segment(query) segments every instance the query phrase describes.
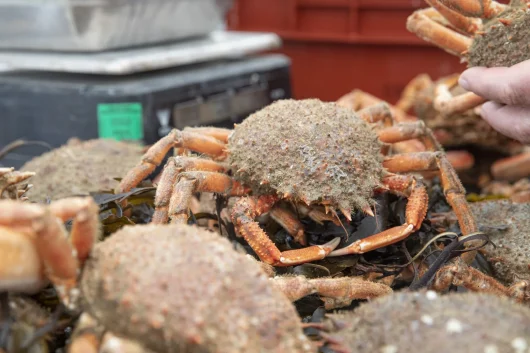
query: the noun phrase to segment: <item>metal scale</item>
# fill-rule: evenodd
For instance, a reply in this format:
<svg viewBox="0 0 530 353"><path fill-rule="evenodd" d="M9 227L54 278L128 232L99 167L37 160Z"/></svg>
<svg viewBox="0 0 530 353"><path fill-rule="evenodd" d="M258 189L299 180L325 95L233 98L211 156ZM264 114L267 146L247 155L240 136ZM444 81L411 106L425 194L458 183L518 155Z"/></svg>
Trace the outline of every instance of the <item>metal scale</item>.
<svg viewBox="0 0 530 353"><path fill-rule="evenodd" d="M52 52L13 50L0 50L0 115L2 119L0 130L0 147L18 139L46 142L53 147L58 147L74 136L84 140L99 137L141 141L147 144L153 143L166 134L174 127L205 125L230 127L274 100L291 97L290 60L283 55L251 55L260 51L278 48L281 44L279 37L270 33L233 32L218 30L202 37L155 45L89 53L83 52ZM7 155L0 163L4 166L19 167L28 160L44 152L42 147L24 146Z"/></svg>

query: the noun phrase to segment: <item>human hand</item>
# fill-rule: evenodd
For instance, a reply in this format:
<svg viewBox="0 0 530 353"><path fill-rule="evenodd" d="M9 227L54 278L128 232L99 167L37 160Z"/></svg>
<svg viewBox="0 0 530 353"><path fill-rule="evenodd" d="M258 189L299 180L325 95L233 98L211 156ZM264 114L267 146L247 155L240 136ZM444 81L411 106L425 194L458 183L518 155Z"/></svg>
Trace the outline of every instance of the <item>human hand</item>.
<svg viewBox="0 0 530 353"><path fill-rule="evenodd" d="M474 67L464 71L460 77L459 82L461 87L478 95L489 100L489 101L483 104L481 114L484 119L496 130L505 135L523 143L530 143L530 59L510 67L496 67L490 68L478 67Z"/></svg>

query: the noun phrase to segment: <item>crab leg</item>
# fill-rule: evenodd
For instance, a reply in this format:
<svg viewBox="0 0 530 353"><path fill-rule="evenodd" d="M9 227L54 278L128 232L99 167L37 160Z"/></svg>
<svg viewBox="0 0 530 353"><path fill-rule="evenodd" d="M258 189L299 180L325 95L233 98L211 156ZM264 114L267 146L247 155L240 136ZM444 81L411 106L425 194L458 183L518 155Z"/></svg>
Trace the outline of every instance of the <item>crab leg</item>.
<svg viewBox="0 0 530 353"><path fill-rule="evenodd" d="M434 102L434 105L437 110L443 114L448 115L462 113L468 110L475 108L479 106L488 100L471 92L466 92L466 93L456 96L449 98L448 96L446 99L442 98Z"/></svg>
<svg viewBox="0 0 530 353"><path fill-rule="evenodd" d="M472 39L456 32L435 21L433 18L433 9L436 13L435 9L429 8L416 11L412 15L408 17L406 26L409 31L414 33L419 37L425 41L433 44L456 56L462 56L470 47Z"/></svg>
<svg viewBox="0 0 530 353"><path fill-rule="evenodd" d="M479 17L488 19L494 17L499 14L507 8L507 5L501 4L493 0L431 0L433 1L437 1L449 8L460 13L465 16L474 17Z"/></svg>
<svg viewBox="0 0 530 353"><path fill-rule="evenodd" d="M475 165L475 160L473 155L467 151L463 150L454 150L445 152L447 159L456 171L462 171L471 169Z"/></svg>
<svg viewBox="0 0 530 353"><path fill-rule="evenodd" d="M222 194L228 196L241 196L247 194L249 190L243 186L238 182L226 174L214 172L195 171L180 173L178 180L172 193L169 205L168 214L171 223L185 223L188 218L188 208L190 200L193 194L197 192L209 192ZM155 221L165 223L162 216Z"/></svg>
<svg viewBox="0 0 530 353"><path fill-rule="evenodd" d="M464 235L478 231L478 227L471 211L465 197L465 190L460 181L456 172L442 152L422 152L418 153L405 154L388 157L384 160L383 165L389 172L409 172L438 169L440 172L440 180L447 200L456 214L461 230ZM475 252L466 252L463 257L468 264L474 259ZM469 242L469 246L475 246L475 242Z"/></svg>
<svg viewBox="0 0 530 353"><path fill-rule="evenodd" d="M383 160L383 165L388 171L396 173L403 173L408 172L413 170L416 171L420 170L427 171L434 171L438 169L436 158L434 158L432 152L419 152L417 153L403 154L399 154L387 157Z"/></svg>
<svg viewBox="0 0 530 353"><path fill-rule="evenodd" d="M457 76L452 76L444 80L438 84L435 90L435 97L433 105L436 110L445 115L450 115L464 112L470 109L472 109L486 102L486 99L471 92L467 92L463 94L455 96L451 95L450 89L457 85L459 75Z"/></svg>
<svg viewBox="0 0 530 353"><path fill-rule="evenodd" d="M73 218L72 228L70 234L70 241L76 251L77 258L80 263L80 267L88 257L94 244L98 240L100 232L99 223L99 208L92 198L67 198L55 201L49 205L50 211L64 222Z"/></svg>
<svg viewBox="0 0 530 353"><path fill-rule="evenodd" d="M304 232L304 226L293 212L277 204L272 207L270 211L270 216L288 232L299 244L303 245L307 245L306 238Z"/></svg>
<svg viewBox="0 0 530 353"><path fill-rule="evenodd" d="M364 108L384 102L384 101L368 93L358 89L356 89L351 92L343 96L337 100L337 105L354 110L356 112ZM394 119L399 122L413 121L417 118L409 116L403 111L398 108L392 106L388 106L391 111Z"/></svg>
<svg viewBox="0 0 530 353"><path fill-rule="evenodd" d="M230 134L233 130L223 128L211 127L187 127L182 130L185 132L189 132L202 135L209 136L218 140L224 143L228 143L228 138ZM182 155L186 150L186 148L175 148L175 155Z"/></svg>
<svg viewBox="0 0 530 353"><path fill-rule="evenodd" d="M212 137L216 139L225 143L228 143L228 139L233 130L224 128L212 127L187 127L182 131L190 132L203 135Z"/></svg>
<svg viewBox="0 0 530 353"><path fill-rule="evenodd" d="M508 296L519 302L524 302L526 299L526 291L529 285L528 281L521 281L509 287L505 286L493 278L465 264L460 259L451 264L443 267L436 273L432 288L438 291L443 291L447 289L452 285L464 287L471 291L489 293L501 296Z"/></svg>
<svg viewBox="0 0 530 353"><path fill-rule="evenodd" d="M389 106L386 102L379 102L379 103L366 107L360 110L356 111L356 114L362 119L369 123L375 123L383 120L383 125L388 127L392 125L393 121L393 116Z"/></svg>
<svg viewBox="0 0 530 353"><path fill-rule="evenodd" d="M422 91L433 85L433 82L429 75L425 74L420 74L412 79L405 87L402 92L401 97L395 105L397 108L405 112L410 110L414 103L417 98L418 92Z"/></svg>
<svg viewBox="0 0 530 353"><path fill-rule="evenodd" d="M167 223L168 219L168 212L171 196L179 175L184 172L191 171L201 171L223 173L227 171L226 167L217 162L207 159L182 156L177 156L169 159L164 168L157 187L154 203L155 209L152 219L152 223L159 223L157 224Z"/></svg>
<svg viewBox="0 0 530 353"><path fill-rule="evenodd" d="M336 104L342 107L352 109L350 110L357 111L368 106L377 104L383 101L372 95L358 89L356 89L339 98L336 102Z"/></svg>
<svg viewBox="0 0 530 353"><path fill-rule="evenodd" d="M426 127L425 123L421 120L414 122L399 123L393 126L382 129L377 132L380 141L386 143L393 143L405 141L413 139L420 138L426 148L433 151L442 149L429 128Z"/></svg>
<svg viewBox="0 0 530 353"><path fill-rule="evenodd" d="M258 198L254 197L244 197L237 201L232 210L231 217L236 229L237 233L243 236L243 237L256 253L262 261L273 266L291 266L318 260L325 258L340 242L340 238L336 238L326 244L309 246L305 248L281 252L260 227L258 223L253 220L260 215L270 211L273 206L277 201L277 198L273 196L262 196Z"/></svg>
<svg viewBox="0 0 530 353"><path fill-rule="evenodd" d="M329 256L338 256L352 254L361 254L393 244L406 238L420 227L427 213L428 201L428 197L426 189L422 183L411 176L406 176L395 175L384 178L383 183L389 190L403 194L409 197L406 209L406 223L400 226L394 227L387 230L357 241L344 248L333 251Z"/></svg>
<svg viewBox="0 0 530 353"><path fill-rule="evenodd" d="M272 283L284 293L293 302L306 296L317 293L325 304L325 309L328 310L349 306L353 300L370 299L385 295L392 293L392 289L387 285L366 280L360 277L317 278L313 279L309 279L304 276L277 276L272 279Z"/></svg>
<svg viewBox="0 0 530 353"><path fill-rule="evenodd" d="M465 191L455 171L442 152L422 152L398 155L387 157L382 164L389 172L406 172L439 170L441 182L447 200L455 212L461 229L464 235L476 232L478 228L465 197ZM328 256L336 256L357 253L364 253L402 240L419 228L426 214L428 199L425 187L412 176L404 175L392 175L384 179L383 183L391 191L403 194L409 197L406 210L407 223L357 241L346 247L333 252ZM463 257L468 264L474 259L476 251L464 253ZM470 242L470 246L475 246L474 242Z"/></svg>
<svg viewBox="0 0 530 353"><path fill-rule="evenodd" d="M469 234L478 230L475 220L472 215L465 197L465 190L460 181L456 173L442 152L421 152L417 153L405 154L388 157L383 161L383 166L390 172L400 173L403 172L410 172L428 170L440 170L440 177L445 196L457 215L461 229L464 234Z"/></svg>
<svg viewBox="0 0 530 353"><path fill-rule="evenodd" d="M426 145L430 147L429 149L433 150L442 149L430 129L426 129L427 136L423 137L423 142L417 139L412 139L408 137L403 137L395 141L404 141L394 143L392 147L394 151L401 153L408 153L425 151ZM355 90L337 100L339 105L353 109L364 107L367 105L375 105L383 101L365 92L359 90ZM406 135L411 133L406 133L402 130L414 130L413 134L420 129L425 129L425 127L416 126L418 119L414 117L408 116L399 108L390 107L389 107L395 120L403 124L407 122L414 124L411 127L397 128L381 132L381 134L388 134L393 136ZM398 103L403 106L408 105L407 100L412 100L417 90L424 86L429 82L433 83L427 75L420 75L411 81L405 89L402 97ZM447 156L453 166L459 170L467 170L475 163L471 154L458 151L448 151ZM455 75L456 81L459 75ZM429 176L425 174L424 177Z"/></svg>
<svg viewBox="0 0 530 353"><path fill-rule="evenodd" d="M452 25L457 29L461 30L468 34L472 35L478 31L482 28L482 22L480 19L467 17L462 14L451 9L442 3L448 3L447 1L439 0L425 0L425 2L435 9Z"/></svg>
<svg viewBox="0 0 530 353"><path fill-rule="evenodd" d="M382 103L387 103L382 100L366 92L357 89L343 96L337 101L337 105L351 109L357 112L362 109ZM400 153L421 151L425 150L425 146L420 140L415 139L394 144L392 147L394 151L399 151ZM391 123L393 124L394 120L398 122L408 122L417 121L416 117L409 116L403 111L390 105L387 105L391 112ZM382 152L385 155L388 151L388 147L383 147Z"/></svg>
<svg viewBox="0 0 530 353"><path fill-rule="evenodd" d="M530 152L526 152L519 155L514 156L502 159L496 162L492 165L491 170L493 177L498 180L515 181L521 179L530 175Z"/></svg>
<svg viewBox="0 0 530 353"><path fill-rule="evenodd" d="M35 241L38 252L43 261L50 271L53 279L70 281L75 279L77 267L76 258L73 256L72 251L67 239L66 231L48 209L43 208L38 205L29 204L8 200L2 200L0 203L0 225L11 227L13 226L18 227L24 226L28 227L36 234Z"/></svg>
<svg viewBox="0 0 530 353"><path fill-rule="evenodd" d="M48 277L56 287L60 295L69 303L70 291L75 287L79 265L74 253L77 253L85 257L86 247L90 246L97 238L97 207L91 198L69 198L52 203L48 209L39 205L22 203L10 200L0 200L0 225L12 227L28 227L36 235L34 240L39 257L49 272ZM55 216L54 212L67 216L69 211L64 209L71 202L73 214L76 210L80 212L80 217L74 218L73 231L74 244L81 247L73 253L64 227ZM96 217L91 213L96 211Z"/></svg>
<svg viewBox="0 0 530 353"><path fill-rule="evenodd" d="M351 109L357 112L361 109L368 108L385 102L378 98L361 90L355 90L340 98L337 102L337 105ZM392 145L392 149L401 153L424 151L426 149L424 144L419 139L409 139L405 141L396 143ZM387 104L387 106L391 112L391 123L398 122L414 122L418 120L416 117L409 116L402 110ZM388 151L388 147L384 146L382 150L382 154L386 155ZM370 121L372 120L364 119Z"/></svg>
<svg viewBox="0 0 530 353"><path fill-rule="evenodd" d="M131 170L127 174L122 180L115 192L120 193L129 191L137 185L146 177L154 171L160 164L171 148L176 148L180 147L212 156L221 159L225 158L225 149L226 145L222 142L212 137L193 132L181 131L174 129L167 135L151 146L142 158L141 162Z"/></svg>

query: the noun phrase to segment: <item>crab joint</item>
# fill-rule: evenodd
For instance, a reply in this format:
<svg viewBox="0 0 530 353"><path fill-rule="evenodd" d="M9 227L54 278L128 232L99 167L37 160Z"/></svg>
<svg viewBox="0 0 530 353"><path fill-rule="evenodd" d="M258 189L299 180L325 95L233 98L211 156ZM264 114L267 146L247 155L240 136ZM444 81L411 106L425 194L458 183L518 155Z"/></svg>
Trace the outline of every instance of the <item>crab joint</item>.
<svg viewBox="0 0 530 353"><path fill-rule="evenodd" d="M360 254L389 245L406 238L414 231L414 224L405 224L387 230L373 236L364 239L358 240L346 247L334 251L329 254L328 257L339 256L353 254Z"/></svg>

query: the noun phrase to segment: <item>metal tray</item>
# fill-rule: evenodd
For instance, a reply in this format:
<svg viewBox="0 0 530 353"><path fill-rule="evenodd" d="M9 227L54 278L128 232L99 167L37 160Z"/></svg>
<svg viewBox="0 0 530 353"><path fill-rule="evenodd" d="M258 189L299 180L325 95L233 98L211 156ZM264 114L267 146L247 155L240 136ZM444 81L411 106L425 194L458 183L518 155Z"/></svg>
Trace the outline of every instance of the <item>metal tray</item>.
<svg viewBox="0 0 530 353"><path fill-rule="evenodd" d="M238 58L253 53L280 48L282 43L280 37L273 33L215 31L202 39L166 43L154 46L93 53L61 52L36 52L8 50L0 50L0 71L26 70L113 75L124 75L205 62L228 58Z"/></svg>
<svg viewBox="0 0 530 353"><path fill-rule="evenodd" d="M224 26L224 15L231 4L231 0L0 0L0 48L7 49L74 51L92 52L150 44L205 35Z"/></svg>

